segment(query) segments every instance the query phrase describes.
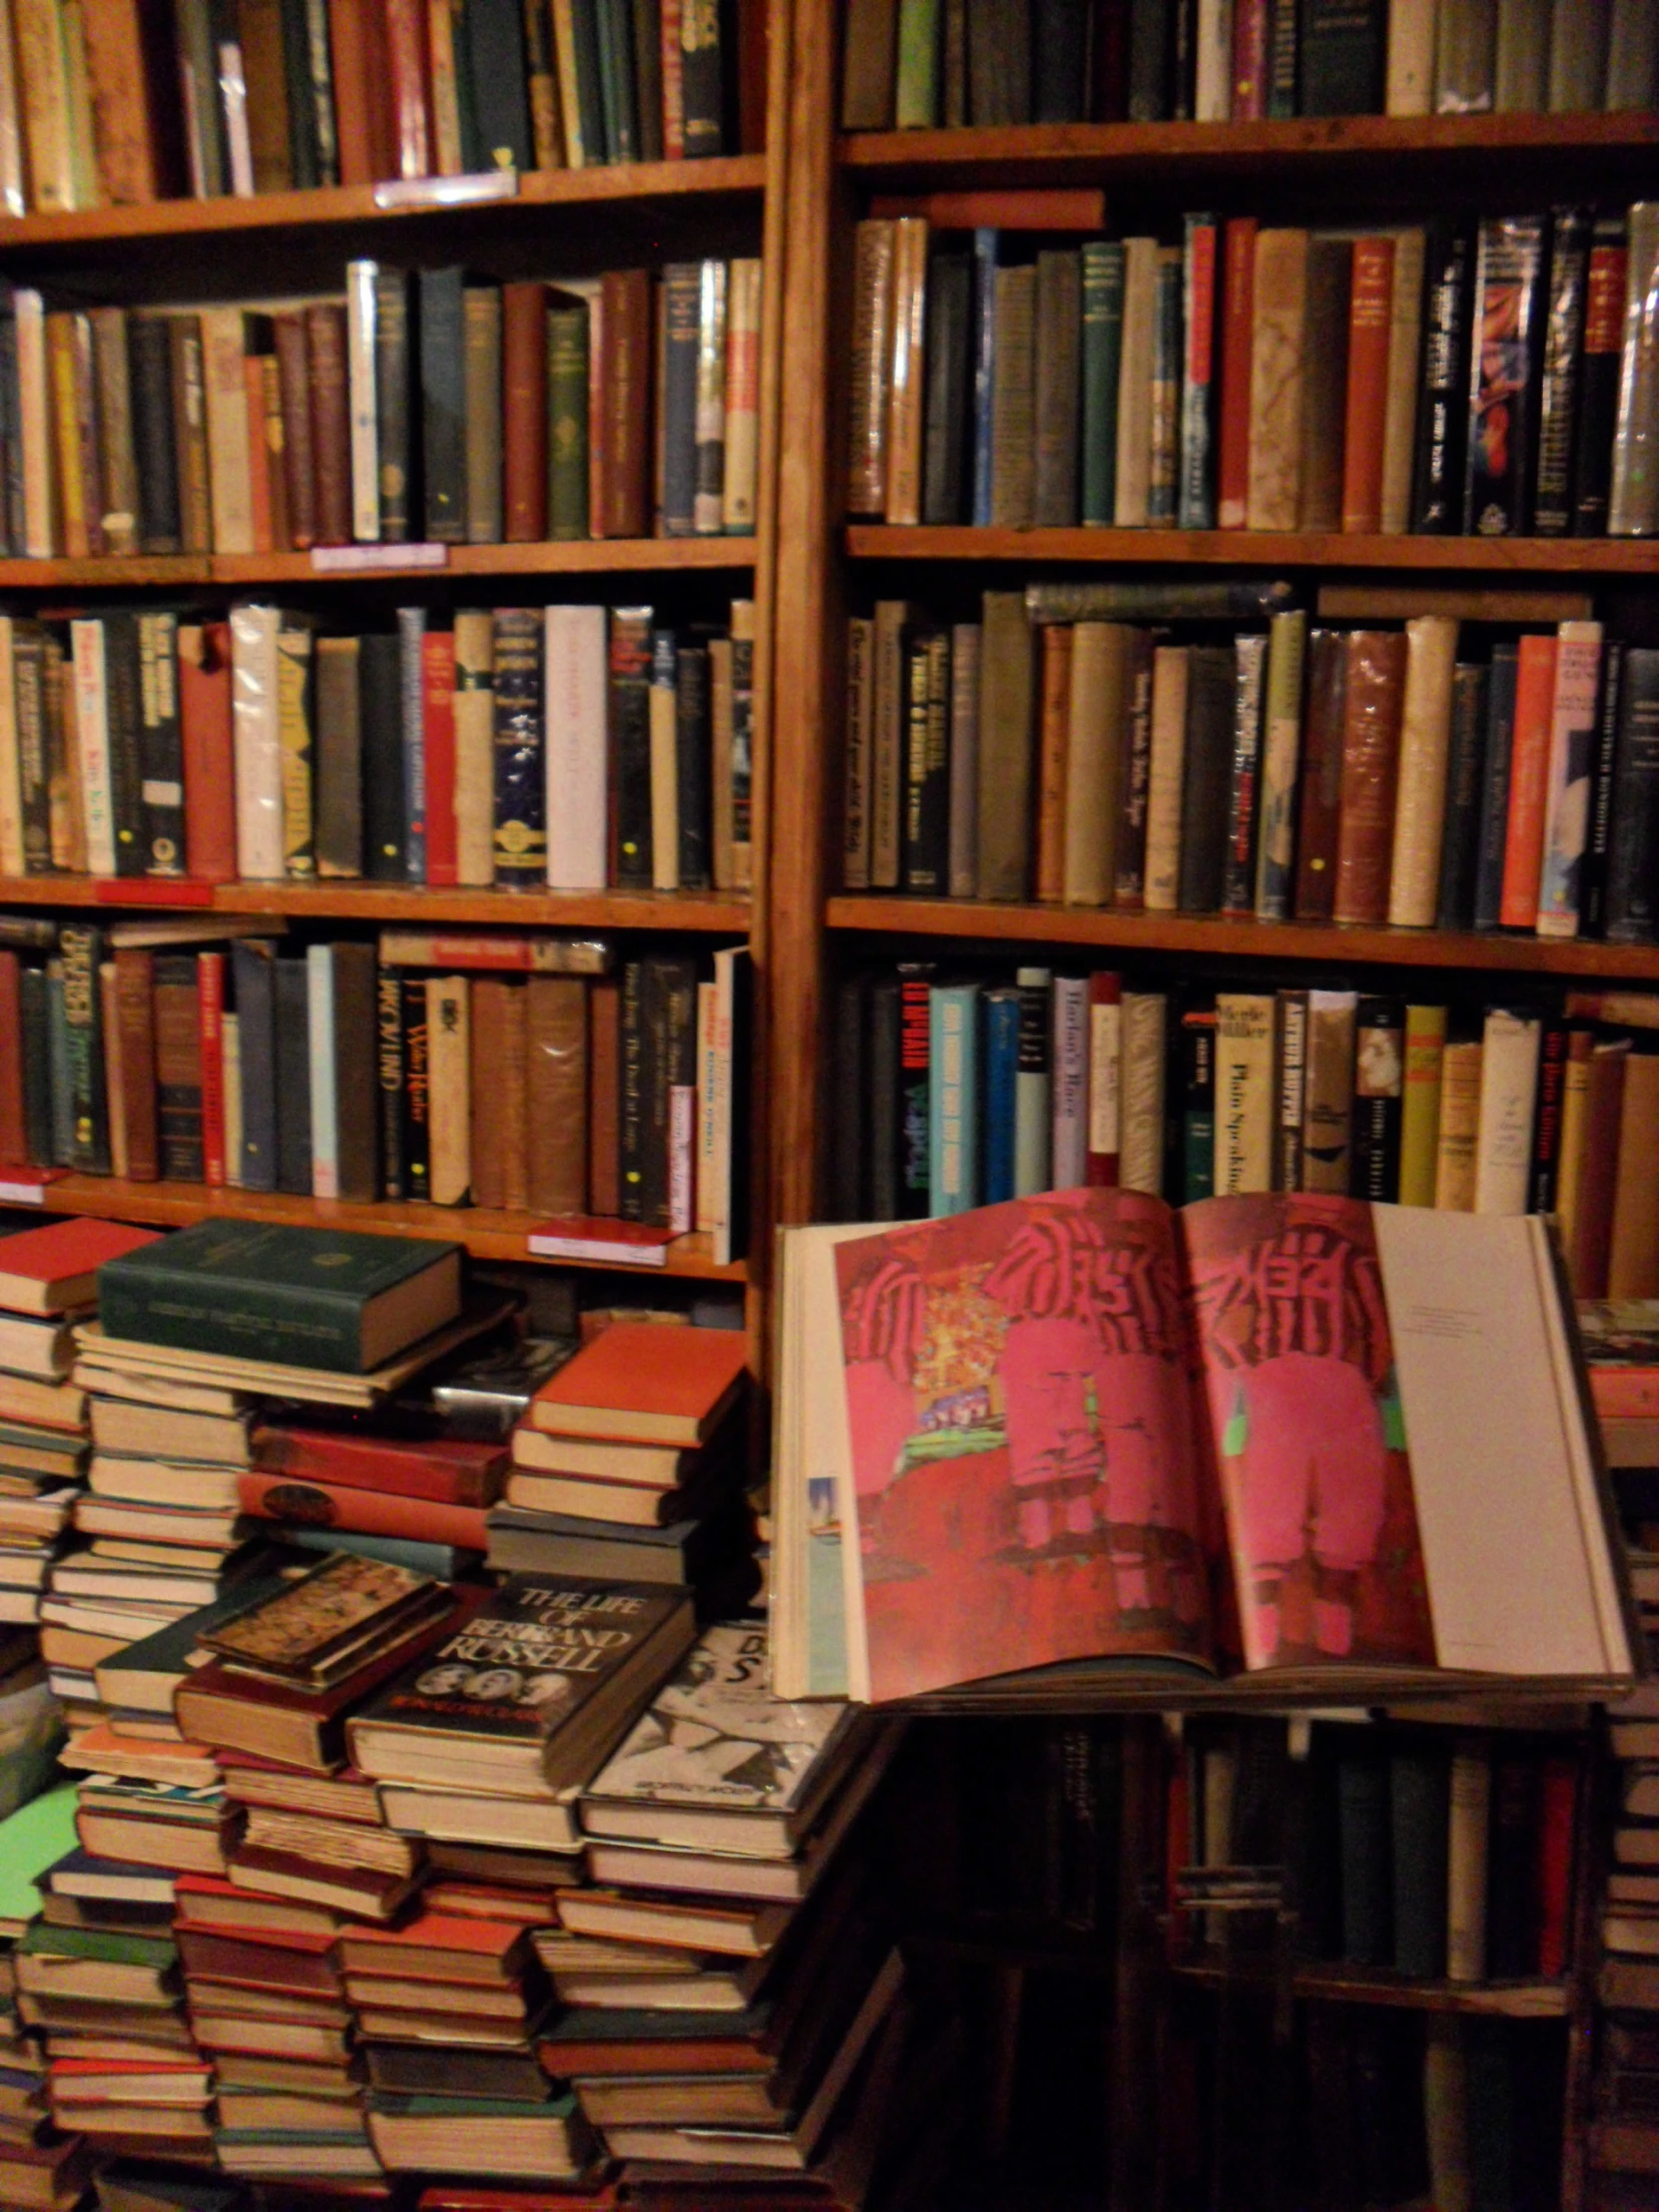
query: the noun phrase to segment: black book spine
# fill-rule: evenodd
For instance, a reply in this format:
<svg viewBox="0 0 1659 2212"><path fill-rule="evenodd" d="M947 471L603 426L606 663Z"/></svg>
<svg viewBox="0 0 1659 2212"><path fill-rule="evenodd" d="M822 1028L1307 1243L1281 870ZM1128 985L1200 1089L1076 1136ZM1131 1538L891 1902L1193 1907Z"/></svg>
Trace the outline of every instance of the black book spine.
<svg viewBox="0 0 1659 2212"><path fill-rule="evenodd" d="M69 1164L81 1173L108 1174L111 1167L100 982L105 937L100 927L67 923L60 930L72 1126L72 1156Z"/></svg>
<svg viewBox="0 0 1659 2212"><path fill-rule="evenodd" d="M1359 1001L1356 1018L1356 1067L1353 1112L1353 1155L1350 1186L1354 1196L1376 1203L1394 1203L1398 1199L1404 1044L1403 1007L1392 998L1365 997Z"/></svg>
<svg viewBox="0 0 1659 2212"><path fill-rule="evenodd" d="M1616 762L1626 648L1623 639L1604 639L1599 670L1595 742L1591 765L1590 790L1585 850L1580 869L1580 923L1582 935L1604 937L1607 928ZM1649 862L1659 847L1646 841L1641 849Z"/></svg>
<svg viewBox="0 0 1659 2212"><path fill-rule="evenodd" d="M461 544L466 536L465 398L464 394L463 272L458 268L422 272L419 278L422 473L426 540Z"/></svg>
<svg viewBox="0 0 1659 2212"><path fill-rule="evenodd" d="M178 876L185 871L184 776L178 681L177 641L178 617L170 611L138 616L140 720L139 748L145 869L155 876Z"/></svg>
<svg viewBox="0 0 1659 2212"><path fill-rule="evenodd" d="M843 977L836 986L833 1020L833 1061L838 1107L832 1122L831 1213L834 1220L851 1223L870 1218L863 1211L867 1160L871 1160L869 1080L866 1046L868 988L862 976Z"/></svg>
<svg viewBox="0 0 1659 2212"><path fill-rule="evenodd" d="M177 553L181 547L181 524L175 434L169 318L156 313L134 312L128 318L129 375L140 508L139 525L141 551L147 554Z"/></svg>
<svg viewBox="0 0 1659 2212"><path fill-rule="evenodd" d="M1452 534L1460 524L1462 505L1463 460L1468 418L1467 340L1473 247L1466 227L1442 219L1429 225L1425 269L1421 390L1417 419L1412 502L1413 529L1420 534Z"/></svg>
<svg viewBox="0 0 1659 2212"><path fill-rule="evenodd" d="M614 608L611 613L609 659L609 715L614 792L615 848L613 877L618 888L650 889L653 879L650 729L651 608Z"/></svg>
<svg viewBox="0 0 1659 2212"><path fill-rule="evenodd" d="M279 0L283 67L287 102L290 163L293 189L314 189L323 182L320 170L315 106L313 97L307 0Z"/></svg>
<svg viewBox="0 0 1659 2212"><path fill-rule="evenodd" d="M890 1220L898 1218L898 1195L901 1005L898 979L882 978L869 987L867 1118L869 1138L866 1193L871 1219ZM851 1218L866 1218L859 1212Z"/></svg>
<svg viewBox="0 0 1659 2212"><path fill-rule="evenodd" d="M1301 113L1307 116L1369 115L1381 112L1387 0L1302 0L1300 20Z"/></svg>
<svg viewBox="0 0 1659 2212"><path fill-rule="evenodd" d="M380 1137L383 1195L390 1201L408 1197L403 1152L403 978L397 970L381 968L376 972L376 1071L380 1110Z"/></svg>
<svg viewBox="0 0 1659 2212"><path fill-rule="evenodd" d="M359 656L359 684L363 832L367 876L372 880L406 882L405 840L407 826L402 728L400 641L398 636L372 633L361 637Z"/></svg>
<svg viewBox="0 0 1659 2212"><path fill-rule="evenodd" d="M1254 911L1256 840L1264 704L1264 691L1268 642L1263 636L1244 636L1236 642L1232 710L1232 741L1228 788L1221 909L1226 913L1248 918Z"/></svg>
<svg viewBox="0 0 1659 2212"><path fill-rule="evenodd" d="M638 135L637 160L648 163L663 159L663 101L661 42L661 15L659 0L633 0L633 58Z"/></svg>
<svg viewBox="0 0 1659 2212"><path fill-rule="evenodd" d="M309 105L316 150L317 180L320 187L332 187L339 183L338 146L332 74L331 26L328 0L305 0L306 41Z"/></svg>
<svg viewBox="0 0 1659 2212"><path fill-rule="evenodd" d="M919 627L906 634L903 656L905 716L905 763L902 879L905 889L942 896L948 887L948 727L950 646L948 630Z"/></svg>
<svg viewBox="0 0 1659 2212"><path fill-rule="evenodd" d="M408 278L403 271L379 269L374 277L375 306L374 361L380 531L381 542L406 543L416 505L411 493L412 476Z"/></svg>
<svg viewBox="0 0 1659 2212"><path fill-rule="evenodd" d="M1032 0L1032 121L1036 123L1087 122L1086 104L1089 79L1090 8L1087 0Z"/></svg>
<svg viewBox="0 0 1659 2212"><path fill-rule="evenodd" d="M47 676L45 634L38 623L21 618L13 623L13 669L19 769L19 799L23 830L25 872L30 875L52 873L50 731L46 696Z"/></svg>
<svg viewBox="0 0 1659 2212"><path fill-rule="evenodd" d="M619 1136L620 1200L622 1219L643 1222L645 1175L648 1028L645 1005L645 962L629 961L623 969L620 1020Z"/></svg>
<svg viewBox="0 0 1659 2212"><path fill-rule="evenodd" d="M1128 118L1135 122L1163 122L1171 117L1171 71L1174 41L1175 0L1131 0L1129 35L1128 90Z"/></svg>
<svg viewBox="0 0 1659 2212"><path fill-rule="evenodd" d="M1613 786L1613 833L1607 884L1605 935L1614 942L1647 943L1659 941L1659 648L1626 648L1623 665Z"/></svg>
<svg viewBox="0 0 1659 2212"><path fill-rule="evenodd" d="M897 1123L898 1219L921 1219L930 1214L930 995L934 972L931 963L914 962L900 965L899 1093Z"/></svg>
<svg viewBox="0 0 1659 2212"><path fill-rule="evenodd" d="M1543 1215L1553 1213L1559 1168L1568 1032L1565 1020L1550 1016L1542 1022L1533 1117L1533 1154L1529 1185L1528 1211Z"/></svg>
<svg viewBox="0 0 1659 2212"><path fill-rule="evenodd" d="M0 493L4 509L4 542L8 557L23 557L25 552L23 476L23 453L15 312L8 291L0 291Z"/></svg>
<svg viewBox="0 0 1659 2212"><path fill-rule="evenodd" d="M934 256L929 270L926 308L926 375L922 519L925 524L950 525L965 521L964 502L968 423L969 322L971 309L972 264L967 255L948 253Z"/></svg>
<svg viewBox="0 0 1659 2212"><path fill-rule="evenodd" d="M310 1196L312 1187L309 1070L308 975L304 957L274 960L275 1056L277 1095L276 1189L283 1194Z"/></svg>
<svg viewBox="0 0 1659 2212"><path fill-rule="evenodd" d="M1300 112L1299 60L1300 52L1298 0L1270 0L1269 59L1266 113L1271 120L1294 119Z"/></svg>
<svg viewBox="0 0 1659 2212"><path fill-rule="evenodd" d="M509 170L522 174L534 168L524 37L523 0L467 0L463 19L468 51L472 113L483 167L488 170Z"/></svg>
<svg viewBox="0 0 1659 2212"><path fill-rule="evenodd" d="M1481 223L1471 329L1481 332L1480 342L1470 348L1468 428L1464 472L1463 529L1465 535L1513 535L1525 530L1529 517L1539 374L1544 221L1536 216L1490 219Z"/></svg>
<svg viewBox="0 0 1659 2212"><path fill-rule="evenodd" d="M682 889L707 889L711 884L712 764L711 759L711 687L708 643L695 637L680 640L674 663L679 853L679 882Z"/></svg>
<svg viewBox="0 0 1659 2212"><path fill-rule="evenodd" d="M1486 727L1488 671L1481 665L1459 663L1453 674L1451 728L1436 922L1441 930L1466 930L1473 927L1475 880L1479 851L1482 753Z"/></svg>
<svg viewBox="0 0 1659 2212"><path fill-rule="evenodd" d="M1573 509L1573 445L1577 425L1587 269L1592 220L1589 210L1565 208L1554 211L1543 338L1532 530L1537 536L1565 536L1571 529Z"/></svg>
<svg viewBox="0 0 1659 2212"><path fill-rule="evenodd" d="M401 1067L400 1072L400 1125L397 1147L401 1161L403 1196L414 1201L430 1198L430 1035L426 978L406 976L400 978Z"/></svg>
<svg viewBox="0 0 1659 2212"><path fill-rule="evenodd" d="M104 668L112 809L117 876L126 877L144 875L148 864L142 748L142 721L139 614L117 611L104 617Z"/></svg>
<svg viewBox="0 0 1659 2212"><path fill-rule="evenodd" d="M1169 1118L1166 1134L1168 1145L1168 1194L1172 1204L1183 1204L1210 1197L1214 1191L1216 1091L1216 1012L1213 999L1206 994L1206 1002L1188 1005L1182 1012L1172 1040L1175 1063L1174 1093L1178 1111Z"/></svg>
<svg viewBox="0 0 1659 2212"><path fill-rule="evenodd" d="M697 400L702 264L694 262L668 264L662 277L663 344L661 450L663 528L669 536L688 536L694 533L697 489Z"/></svg>
<svg viewBox="0 0 1659 2212"><path fill-rule="evenodd" d="M617 158L615 148L608 145L601 89L599 32L597 14L600 0L570 0L570 9L581 139L585 166L603 165Z"/></svg>
<svg viewBox="0 0 1659 2212"><path fill-rule="evenodd" d="M44 967L23 965L20 976L23 1052L24 1112L28 1163L41 1167L53 1165L49 1016L47 978Z"/></svg>
<svg viewBox="0 0 1659 2212"><path fill-rule="evenodd" d="M1487 1973L1494 1978L1521 1978L1536 1971L1537 1872L1538 1832L1541 1813L1541 1772L1535 1752L1504 1751L1493 1761L1487 1883Z"/></svg>
<svg viewBox="0 0 1659 2212"><path fill-rule="evenodd" d="M697 973L694 961L683 957L654 957L646 962L645 994L647 1027L647 1135L642 1209L645 1222L658 1227L691 1227L692 1137L695 1129Z"/></svg>
<svg viewBox="0 0 1659 2212"><path fill-rule="evenodd" d="M1229 793L1234 735L1235 651L1233 647L1199 646L1190 650L1183 784L1179 903L1184 912L1217 912L1223 903L1229 825Z"/></svg>
<svg viewBox="0 0 1659 2212"><path fill-rule="evenodd" d="M1628 260L1628 228L1622 214L1597 219L1588 257L1573 499L1573 535L1598 536L1606 534L1621 374Z"/></svg>
<svg viewBox="0 0 1659 2212"><path fill-rule="evenodd" d="M264 1192L276 1191L278 1170L278 1128L276 991L276 962L268 947L238 942L232 948L233 979L238 1020L238 1044L243 1096L243 1134L240 1173L244 1188Z"/></svg>
<svg viewBox="0 0 1659 2212"><path fill-rule="evenodd" d="M494 617L494 866L497 886L530 889L542 887L546 881L545 755L542 689L542 612L538 609L497 608Z"/></svg>
<svg viewBox="0 0 1659 2212"><path fill-rule="evenodd" d="M721 0L683 0L681 22L684 151L687 159L722 155L727 150L725 126L726 28Z"/></svg>
<svg viewBox="0 0 1659 2212"><path fill-rule="evenodd" d="M1477 930L1496 929L1500 924L1501 894L1506 840L1511 751L1517 670L1517 647L1502 644L1493 650L1487 688L1487 720L1481 781L1480 822L1474 904L1474 926Z"/></svg>

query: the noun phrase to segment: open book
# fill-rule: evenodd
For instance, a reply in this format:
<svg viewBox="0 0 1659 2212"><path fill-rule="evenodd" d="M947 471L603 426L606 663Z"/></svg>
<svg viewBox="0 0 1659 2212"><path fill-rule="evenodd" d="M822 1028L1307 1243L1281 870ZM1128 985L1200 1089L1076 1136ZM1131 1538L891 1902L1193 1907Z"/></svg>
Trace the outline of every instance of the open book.
<svg viewBox="0 0 1659 2212"><path fill-rule="evenodd" d="M782 1323L774 1661L779 1694L888 1701L996 1682L1011 1693L1054 1691L1106 1670L1118 1688L1242 1674L1277 1696L1520 1679L1586 1688L1625 1683L1640 1670L1627 1578L1582 1381L1572 1310L1543 1221L1387 1207L1328 1194L1265 1194L1206 1200L1178 1212L1142 1193L1086 1188L906 1225L787 1232Z"/></svg>

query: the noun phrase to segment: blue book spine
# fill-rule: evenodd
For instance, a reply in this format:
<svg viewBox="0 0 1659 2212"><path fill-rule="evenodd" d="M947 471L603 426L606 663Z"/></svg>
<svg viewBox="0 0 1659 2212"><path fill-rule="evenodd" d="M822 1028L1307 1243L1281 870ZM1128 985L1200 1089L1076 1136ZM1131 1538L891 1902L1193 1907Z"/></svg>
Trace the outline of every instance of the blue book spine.
<svg viewBox="0 0 1659 2212"><path fill-rule="evenodd" d="M929 1180L932 1212L937 1216L968 1211L977 1204L978 1122L978 986L971 984L933 986L930 995L930 1075Z"/></svg>
<svg viewBox="0 0 1659 2212"><path fill-rule="evenodd" d="M480 1554L447 1544L322 1528L281 1525L276 1532L282 1542L321 1552L344 1550L416 1572L423 1572L442 1580L453 1580L477 1560Z"/></svg>
<svg viewBox="0 0 1659 2212"><path fill-rule="evenodd" d="M1180 438L1179 525L1183 530L1209 530L1217 526L1213 464L1217 275L1220 235L1217 219L1208 213L1186 216L1183 270L1183 379Z"/></svg>
<svg viewBox="0 0 1659 2212"><path fill-rule="evenodd" d="M998 231L983 227L974 233L975 291L974 296L975 334L973 405L973 524L984 528L991 523L992 423L994 369L995 277L998 256Z"/></svg>
<svg viewBox="0 0 1659 2212"><path fill-rule="evenodd" d="M1019 992L1013 987L1000 987L984 993L982 1200L986 1205L1006 1201L1014 1196L1016 1101L1019 1029Z"/></svg>
<svg viewBox="0 0 1659 2212"><path fill-rule="evenodd" d="M400 715L405 804L405 861L407 880L422 885L426 878L424 698L423 693L423 641L426 617L422 608L398 608Z"/></svg>

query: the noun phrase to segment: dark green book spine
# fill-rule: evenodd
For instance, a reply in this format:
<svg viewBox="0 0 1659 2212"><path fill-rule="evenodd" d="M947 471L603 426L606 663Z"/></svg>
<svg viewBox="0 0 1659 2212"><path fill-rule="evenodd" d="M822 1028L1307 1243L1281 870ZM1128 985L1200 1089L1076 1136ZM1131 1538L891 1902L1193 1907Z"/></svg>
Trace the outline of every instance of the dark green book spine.
<svg viewBox="0 0 1659 2212"><path fill-rule="evenodd" d="M313 96L307 0L279 0L283 73L285 82L291 174L293 189L316 189L323 181L320 170L315 105Z"/></svg>
<svg viewBox="0 0 1659 2212"><path fill-rule="evenodd" d="M44 967L24 965L20 976L23 1052L24 1110L27 1154L30 1164L43 1167L55 1164L53 1113L52 1048L47 971Z"/></svg>
<svg viewBox="0 0 1659 2212"><path fill-rule="evenodd" d="M278 1157L278 1111L276 1034L276 958L268 945L237 943L232 948L232 964L238 1023L238 1040L244 1107L240 1172L244 1188L273 1193L277 1187Z"/></svg>
<svg viewBox="0 0 1659 2212"><path fill-rule="evenodd" d="M68 1164L83 1173L108 1174L111 1168L99 973L105 944L101 928L67 923L60 930L66 1063L71 1123L71 1156Z"/></svg>
<svg viewBox="0 0 1659 2212"><path fill-rule="evenodd" d="M500 608L494 615L495 879L500 887L533 889L546 883L545 781L542 693L542 614L540 609Z"/></svg>
<svg viewBox="0 0 1659 2212"><path fill-rule="evenodd" d="M146 554L178 553L181 546L181 533L168 318L158 313L134 312L128 316L129 379L133 414L133 437L138 480L140 548Z"/></svg>
<svg viewBox="0 0 1659 2212"><path fill-rule="evenodd" d="M422 272L419 278L422 443L425 537L434 542L462 543L466 536L465 401L463 359L463 272L458 268Z"/></svg>
<svg viewBox="0 0 1659 2212"><path fill-rule="evenodd" d="M721 0L682 0L681 27L685 158L715 157L727 152L725 121L725 82L727 61Z"/></svg>
<svg viewBox="0 0 1659 2212"><path fill-rule="evenodd" d="M428 997L425 978L404 976L399 979L401 1047L400 1101L401 1119L398 1147L402 1165L403 1196L417 1201L430 1198L430 1082Z"/></svg>
<svg viewBox="0 0 1659 2212"><path fill-rule="evenodd" d="M1198 646L1190 649L1183 773L1182 828L1179 901L1182 911L1201 913L1219 912L1223 902L1230 829L1229 791L1234 750L1236 655L1232 646Z"/></svg>
<svg viewBox="0 0 1659 2212"><path fill-rule="evenodd" d="M146 872L159 876L181 876L185 867L184 774L178 679L177 639L178 617L172 612L155 612L138 616L140 720L139 750L143 828L143 856Z"/></svg>
<svg viewBox="0 0 1659 2212"><path fill-rule="evenodd" d="M1392 1906L1392 1964L1397 1972L1424 1979L1441 1978L1445 1972L1449 1769L1445 1757L1427 1746L1396 1749L1389 1760Z"/></svg>
<svg viewBox="0 0 1659 2212"><path fill-rule="evenodd" d="M25 871L28 875L53 873L51 823L51 783L46 686L46 636L37 622L17 618L13 631L13 677L19 765L19 800L23 831Z"/></svg>
<svg viewBox="0 0 1659 2212"><path fill-rule="evenodd" d="M363 829L366 874L371 880L406 882L405 842L407 816L404 794L400 640L396 635L366 634L359 643L359 686Z"/></svg>
<svg viewBox="0 0 1659 2212"><path fill-rule="evenodd" d="M645 607L612 609L609 648L609 716L614 787L614 881L619 888L650 889L654 877L651 807L650 685L652 609Z"/></svg>
<svg viewBox="0 0 1659 2212"><path fill-rule="evenodd" d="M570 0L570 10L580 128L584 166L603 165L615 160L615 150L608 144L601 86L601 68L597 12L601 0Z"/></svg>
<svg viewBox="0 0 1659 2212"><path fill-rule="evenodd" d="M521 174L534 168L524 34L524 0L465 0L464 31L469 68L472 114L483 169L510 170Z"/></svg>
<svg viewBox="0 0 1659 2212"><path fill-rule="evenodd" d="M289 1195L311 1195L311 1153L307 963L302 957L276 960L274 978L275 1050L277 1095L277 1157L276 1190Z"/></svg>
<svg viewBox="0 0 1659 2212"><path fill-rule="evenodd" d="M659 0L632 0L634 82L638 139L636 160L655 163L663 158L663 91L661 37L661 14Z"/></svg>
<svg viewBox="0 0 1659 2212"><path fill-rule="evenodd" d="M66 1004L65 965L62 956L53 958L47 965L48 1062L50 1087L51 1163L68 1169L75 1165L75 1117Z"/></svg>
<svg viewBox="0 0 1659 2212"><path fill-rule="evenodd" d="M1480 821L1473 918L1476 930L1498 928L1506 842L1511 753L1518 655L1515 645L1504 644L1493 648L1487 684L1487 718L1481 780Z"/></svg>
<svg viewBox="0 0 1659 2212"><path fill-rule="evenodd" d="M1387 0L1302 0L1300 16L1300 111L1307 116L1369 115L1381 112Z"/></svg>
<svg viewBox="0 0 1659 2212"><path fill-rule="evenodd" d="M1216 1013L1213 1005L1189 1007L1182 1013L1178 1035L1178 1083L1180 1151L1177 1166L1180 1203L1188 1203L1214 1195Z"/></svg>
<svg viewBox="0 0 1659 2212"><path fill-rule="evenodd" d="M1394 1203L1398 1199L1404 1044L1403 1004L1391 998L1361 997L1356 1015L1356 1067L1353 1112L1352 1195L1376 1203Z"/></svg>
<svg viewBox="0 0 1659 2212"><path fill-rule="evenodd" d="M645 1008L645 962L629 961L623 969L620 1020L619 1083L619 1151L621 1216L624 1220L644 1221L648 1027Z"/></svg>
<svg viewBox="0 0 1659 2212"><path fill-rule="evenodd" d="M1275 121L1294 118L1300 113L1298 0L1270 0L1267 103L1267 116Z"/></svg>
<svg viewBox="0 0 1659 2212"><path fill-rule="evenodd" d="M1338 1787L1344 1959L1365 1966L1385 1966L1391 1957L1390 1914L1388 1772L1382 1757L1369 1750L1348 1750L1338 1756Z"/></svg>
<svg viewBox="0 0 1659 2212"><path fill-rule="evenodd" d="M1038 123L1087 122L1089 33L1091 9L1087 0L1033 0L1031 33L1032 73L1032 121Z"/></svg>
<svg viewBox="0 0 1659 2212"><path fill-rule="evenodd" d="M1487 717L1488 670L1481 665L1458 663L1453 674L1451 730L1436 919L1437 928L1462 931L1473 927L1476 874L1479 856L1482 764Z"/></svg>
<svg viewBox="0 0 1659 2212"><path fill-rule="evenodd" d="M630 163L640 159L632 45L632 0L596 0L601 96L605 117L607 143L612 161Z"/></svg>
<svg viewBox="0 0 1659 2212"><path fill-rule="evenodd" d="M316 150L317 182L323 188L339 184L337 135L332 74L331 30L328 0L305 0L306 54L309 88L309 106Z"/></svg>
<svg viewBox="0 0 1659 2212"><path fill-rule="evenodd" d="M548 310L549 502L550 537L555 541L586 539L590 530L589 507L589 311L586 301L560 292Z"/></svg>
<svg viewBox="0 0 1659 2212"><path fill-rule="evenodd" d="M390 1201L408 1197L403 1145L403 978L398 970L381 968L376 975L376 1072L380 1103L380 1134L383 1194Z"/></svg>
<svg viewBox="0 0 1659 2212"><path fill-rule="evenodd" d="M679 882L682 889L707 889L712 882L711 669L707 642L697 636L680 639L674 654L679 849ZM657 632L657 640L674 634Z"/></svg>
<svg viewBox="0 0 1659 2212"><path fill-rule="evenodd" d="M139 618L136 613L117 612L104 616L104 667L116 872L121 878L144 875L148 862L144 794Z"/></svg>
<svg viewBox="0 0 1659 2212"><path fill-rule="evenodd" d="M922 522L935 525L953 525L967 520L964 506L968 418L968 383L972 281L972 262L966 254L944 253L933 256L928 273L926 308L926 377Z"/></svg>
<svg viewBox="0 0 1659 2212"><path fill-rule="evenodd" d="M412 455L409 377L408 276L400 270L378 269L374 280L374 361L380 531L382 543L407 542L414 503L411 494Z"/></svg>

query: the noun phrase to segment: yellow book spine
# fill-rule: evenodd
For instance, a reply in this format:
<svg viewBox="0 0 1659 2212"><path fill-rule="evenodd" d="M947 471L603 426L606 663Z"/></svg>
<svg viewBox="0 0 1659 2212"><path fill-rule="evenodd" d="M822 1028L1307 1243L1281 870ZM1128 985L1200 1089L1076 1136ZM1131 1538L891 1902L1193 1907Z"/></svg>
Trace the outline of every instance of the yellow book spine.
<svg viewBox="0 0 1659 2212"><path fill-rule="evenodd" d="M1437 1162L1446 1017L1445 1007L1407 1004L1405 1015L1404 1065L1399 1188L1399 1204L1433 1208L1436 1200Z"/></svg>

